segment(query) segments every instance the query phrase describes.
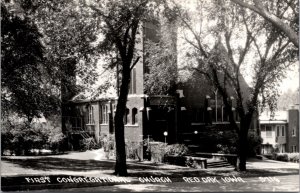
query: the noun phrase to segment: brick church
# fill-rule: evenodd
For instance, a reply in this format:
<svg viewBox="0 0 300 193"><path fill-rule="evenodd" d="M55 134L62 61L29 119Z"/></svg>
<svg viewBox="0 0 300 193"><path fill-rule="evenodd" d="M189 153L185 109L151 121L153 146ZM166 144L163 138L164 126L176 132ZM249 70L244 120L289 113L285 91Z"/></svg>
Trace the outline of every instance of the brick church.
<svg viewBox="0 0 300 193"><path fill-rule="evenodd" d="M126 113L124 117L125 133L125 141L141 142L145 139L150 138L156 141L171 143L181 143L185 144L191 149L198 151L212 152L216 151L216 137L221 132L226 132L233 133L230 128L228 118L222 104L222 99L209 83L204 79L196 80L192 80L177 85L176 95L157 95L145 94L144 83L146 67L145 54L143 56L132 70L131 75L130 91L128 97ZM74 150L78 149L78 144L81 139L87 137L92 137L99 143L100 136L105 134L108 135L114 133L114 118L118 94L116 90L116 93L111 95L99 96L93 99L76 97L65 104L63 116L63 131L68 136L69 142ZM137 45L142 50L147 39L155 39L156 27L153 25L145 23L140 33L143 41ZM209 137L207 133L215 134ZM240 118L236 114L236 121ZM235 99L231 97L233 104ZM252 125L256 128L256 122Z"/></svg>

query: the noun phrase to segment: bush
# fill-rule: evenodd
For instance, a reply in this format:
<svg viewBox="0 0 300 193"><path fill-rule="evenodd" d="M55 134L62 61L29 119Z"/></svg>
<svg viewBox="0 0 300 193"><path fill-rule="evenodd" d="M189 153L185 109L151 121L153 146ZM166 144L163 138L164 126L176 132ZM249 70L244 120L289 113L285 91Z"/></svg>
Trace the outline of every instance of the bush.
<svg viewBox="0 0 300 193"><path fill-rule="evenodd" d="M151 160L156 163L160 163L164 161L166 156L172 155L175 156L181 157L189 152L188 148L185 145L181 144L176 144L166 145L165 143L161 142L150 142L148 147L147 151L149 151L151 155Z"/></svg>
<svg viewBox="0 0 300 193"><path fill-rule="evenodd" d="M149 147L148 145L149 149L148 151L151 153L151 161L155 162L156 163L162 163L166 150L166 145L164 143L160 142L150 142Z"/></svg>
<svg viewBox="0 0 300 193"><path fill-rule="evenodd" d="M253 131L249 131L248 136L248 156L253 157L255 157L258 152L259 154L259 151L261 144L263 141L263 140L257 133Z"/></svg>
<svg viewBox="0 0 300 193"><path fill-rule="evenodd" d="M115 157L115 139L114 135L109 135L108 137L105 133L104 135L100 137L100 146L103 147L104 151L106 155L106 158L109 159L111 157Z"/></svg>
<svg viewBox="0 0 300 193"><path fill-rule="evenodd" d="M2 125L1 134L2 139L1 143L2 153L6 150L11 151L11 154L20 155L27 155L31 153L33 148L38 150L45 149L50 149L55 152L61 151L63 147L61 144L64 138L64 136L60 128L50 124L51 123L40 123L38 122L29 124L24 121L22 122L19 117L19 121L17 120L3 121Z"/></svg>
<svg viewBox="0 0 300 193"><path fill-rule="evenodd" d="M183 144L171 144L173 145L169 145L167 146L165 151L165 155L174 155L181 156L186 155L189 151L189 149Z"/></svg>
<svg viewBox="0 0 300 193"><path fill-rule="evenodd" d="M85 138L81 140L80 141L80 149L84 151L93 149L97 149L98 147L98 146L93 137L88 137L90 138Z"/></svg>
<svg viewBox="0 0 300 193"><path fill-rule="evenodd" d="M275 155L275 159L279 161L286 161L287 163L288 159L288 155L285 153L278 153L276 154Z"/></svg>
<svg viewBox="0 0 300 193"><path fill-rule="evenodd" d="M231 145L217 144L217 149L218 149L217 153L226 154L236 154L237 150L237 149L236 147Z"/></svg>
<svg viewBox="0 0 300 193"><path fill-rule="evenodd" d="M293 162L298 162L299 164L299 153L289 153L287 154L288 156L288 161Z"/></svg>
<svg viewBox="0 0 300 193"><path fill-rule="evenodd" d="M192 157L187 157L185 162L185 166L193 168L197 168L197 164Z"/></svg>
<svg viewBox="0 0 300 193"><path fill-rule="evenodd" d="M141 152L143 147L142 146L142 142L135 142L127 141L126 144L126 157L129 159L138 159L140 162L141 160L140 152Z"/></svg>
<svg viewBox="0 0 300 193"><path fill-rule="evenodd" d="M278 153L276 154L275 155L275 160L281 161L292 162L299 162L299 153Z"/></svg>

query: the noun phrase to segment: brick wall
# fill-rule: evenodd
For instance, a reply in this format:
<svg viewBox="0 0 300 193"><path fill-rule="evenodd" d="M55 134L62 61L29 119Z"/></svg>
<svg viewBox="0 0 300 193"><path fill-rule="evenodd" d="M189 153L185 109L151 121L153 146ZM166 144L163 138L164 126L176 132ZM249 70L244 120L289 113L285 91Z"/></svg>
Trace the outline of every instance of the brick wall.
<svg viewBox="0 0 300 193"><path fill-rule="evenodd" d="M287 143L287 150L288 152L292 152L292 146L296 146L296 151L299 152L299 110L297 109L291 109L289 110L288 111L288 119L289 127L288 125ZM294 136L293 133L293 128L294 130Z"/></svg>

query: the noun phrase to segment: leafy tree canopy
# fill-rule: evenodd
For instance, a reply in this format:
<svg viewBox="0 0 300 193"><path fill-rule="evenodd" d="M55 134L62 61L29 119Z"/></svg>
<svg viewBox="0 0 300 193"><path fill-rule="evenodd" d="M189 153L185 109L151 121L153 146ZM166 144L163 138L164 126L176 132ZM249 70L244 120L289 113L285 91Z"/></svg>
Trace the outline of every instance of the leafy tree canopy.
<svg viewBox="0 0 300 193"><path fill-rule="evenodd" d="M34 116L47 115L48 113L59 112L61 99L65 101L70 99L79 89L74 82L81 83L82 87L93 83L96 79L97 72L95 71L97 58L93 43L97 40L97 22L80 2L66 1L51 1L45 2L38 0L25 1L20 0L12 2L8 1L1 4L1 20L2 26L1 31L2 41L2 64L1 68L2 72L2 109L6 112L12 111L31 120Z"/></svg>

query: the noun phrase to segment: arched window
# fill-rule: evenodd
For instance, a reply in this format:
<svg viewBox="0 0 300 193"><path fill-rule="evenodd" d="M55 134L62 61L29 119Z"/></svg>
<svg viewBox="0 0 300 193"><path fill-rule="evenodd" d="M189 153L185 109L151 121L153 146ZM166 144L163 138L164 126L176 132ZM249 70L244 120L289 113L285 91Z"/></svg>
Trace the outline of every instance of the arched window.
<svg viewBox="0 0 300 193"><path fill-rule="evenodd" d="M132 111L132 123L133 125L138 124L138 113L137 108L133 108Z"/></svg>
<svg viewBox="0 0 300 193"><path fill-rule="evenodd" d="M94 124L94 110L93 106L89 106L88 109L88 119L87 123L90 124Z"/></svg>
<svg viewBox="0 0 300 193"><path fill-rule="evenodd" d="M126 108L124 118L124 125L128 124L129 120L129 110L130 109Z"/></svg>

